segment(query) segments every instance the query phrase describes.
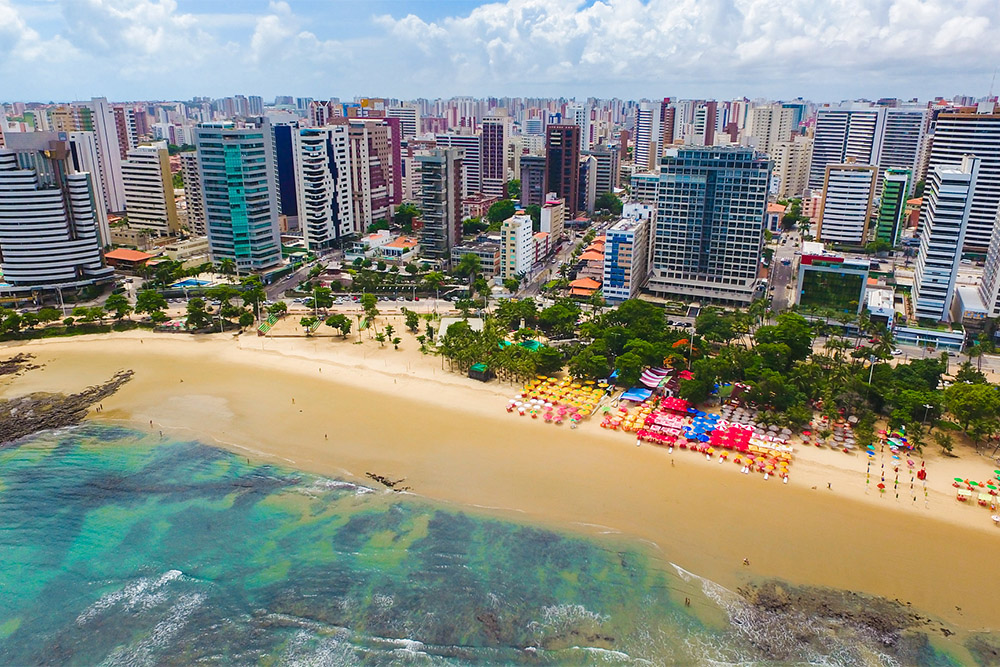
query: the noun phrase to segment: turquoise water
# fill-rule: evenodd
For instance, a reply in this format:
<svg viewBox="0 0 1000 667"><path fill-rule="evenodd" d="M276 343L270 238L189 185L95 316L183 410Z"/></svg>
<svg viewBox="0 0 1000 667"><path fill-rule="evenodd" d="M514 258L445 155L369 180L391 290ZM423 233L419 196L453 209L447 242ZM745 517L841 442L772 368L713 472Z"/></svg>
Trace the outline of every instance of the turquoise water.
<svg viewBox="0 0 1000 667"><path fill-rule="evenodd" d="M730 592L676 568L635 545L575 536L465 513L418 499L262 464L195 442L172 441L117 427L91 424L40 435L0 452L0 664L314 664L319 665L654 664L807 662L813 664L949 664L949 658L918 638L893 655L877 638L821 627L807 643L802 640L803 619L769 617L745 608Z"/></svg>

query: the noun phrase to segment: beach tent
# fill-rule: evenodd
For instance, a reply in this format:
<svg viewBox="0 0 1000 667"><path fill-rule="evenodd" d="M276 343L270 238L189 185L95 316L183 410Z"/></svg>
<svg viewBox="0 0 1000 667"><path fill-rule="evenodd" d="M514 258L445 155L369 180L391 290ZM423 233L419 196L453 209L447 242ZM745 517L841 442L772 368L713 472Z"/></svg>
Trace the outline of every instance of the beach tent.
<svg viewBox="0 0 1000 667"><path fill-rule="evenodd" d="M647 399L652 395L652 391L649 389L638 387L634 387L622 394L621 399L630 401L639 402L645 401Z"/></svg>
<svg viewBox="0 0 1000 667"><path fill-rule="evenodd" d="M640 378L640 382L645 386L653 389L657 388L670 372L661 368L649 368L643 372Z"/></svg>
<svg viewBox="0 0 1000 667"><path fill-rule="evenodd" d="M488 382L493 376L493 374L486 363L477 363L470 367L468 375L471 378L479 380L483 382Z"/></svg>

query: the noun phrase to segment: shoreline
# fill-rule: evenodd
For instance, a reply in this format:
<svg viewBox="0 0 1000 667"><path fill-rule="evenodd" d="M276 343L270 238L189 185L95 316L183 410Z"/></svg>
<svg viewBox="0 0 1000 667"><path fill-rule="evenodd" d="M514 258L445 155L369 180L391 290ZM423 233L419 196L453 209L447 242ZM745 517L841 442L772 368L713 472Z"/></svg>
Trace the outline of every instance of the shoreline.
<svg viewBox="0 0 1000 667"><path fill-rule="evenodd" d="M967 631L995 628L995 607L990 601L1000 589L989 573L1000 531L990 523L988 509L958 505L951 492L949 468L964 467L969 475L988 466L984 460L928 458L931 480L930 509L904 507L887 498L864 495L864 458L799 446L789 485L772 484L688 452L669 453L653 444L635 448L633 437L601 429L593 419L573 432L506 413L503 405L519 388L495 382L485 385L439 368L440 358L420 356L408 331L401 351L332 338L312 339L213 338L131 332L3 344L8 353L32 352L46 368L2 381L5 397L44 390L72 391L124 367L136 370L135 378L106 404L98 419L122 420L142 430L152 420L158 428L297 469L369 483L367 472L405 479L415 495L453 507L595 536L609 534L655 546L662 559L734 590L752 579L775 578L798 584L861 591L908 603ZM834 490L810 488L831 479Z"/></svg>

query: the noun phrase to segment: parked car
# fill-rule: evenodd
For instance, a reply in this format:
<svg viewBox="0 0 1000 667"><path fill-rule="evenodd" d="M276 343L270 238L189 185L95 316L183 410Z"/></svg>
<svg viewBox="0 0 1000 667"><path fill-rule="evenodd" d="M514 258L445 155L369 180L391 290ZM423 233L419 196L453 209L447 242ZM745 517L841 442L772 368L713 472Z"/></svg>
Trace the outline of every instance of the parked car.
<svg viewBox="0 0 1000 667"><path fill-rule="evenodd" d="M903 350L897 348L892 350L892 352L891 352L893 356L899 356L903 354Z"/></svg>

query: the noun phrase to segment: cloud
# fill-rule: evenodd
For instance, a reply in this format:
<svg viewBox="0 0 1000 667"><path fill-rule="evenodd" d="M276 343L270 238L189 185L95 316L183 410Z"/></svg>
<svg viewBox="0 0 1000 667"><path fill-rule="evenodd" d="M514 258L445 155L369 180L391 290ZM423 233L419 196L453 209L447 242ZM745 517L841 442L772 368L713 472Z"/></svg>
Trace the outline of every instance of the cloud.
<svg viewBox="0 0 1000 667"><path fill-rule="evenodd" d="M922 95L984 92L994 65L1000 58L1000 4L995 0L508 0L483 4L464 14L430 20L419 0L396 0L402 13L373 15L366 25L357 23L358 4L271 0L268 5L212 2L210 15L180 10L177 0L50 0L43 11L26 0L0 0L0 65L5 65L5 94L64 99L73 95L105 94L118 99L246 93L351 96L357 94L398 96L499 95L655 96L804 95L827 101L863 95Z"/></svg>
<svg viewBox="0 0 1000 667"><path fill-rule="evenodd" d="M382 14L374 20L395 40L396 52L418 57L424 86L447 74L454 87L485 93L489 88L530 81L578 89L611 81L655 88L678 83L691 90L700 82L724 81L734 86L758 83L807 85L814 90L832 79L847 82L888 70L897 73L900 63L906 63L914 81L930 70L950 69L961 79L990 68L1000 54L1000 7L995 0L669 0L599 0L590 4L577 0L510 0L478 7L465 16L427 22L412 14L397 18ZM940 77L928 82L949 89L956 79ZM766 83L746 78L767 73L771 77ZM888 88L898 82L883 79L877 82Z"/></svg>

